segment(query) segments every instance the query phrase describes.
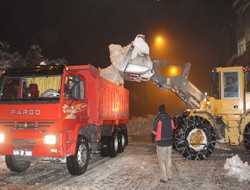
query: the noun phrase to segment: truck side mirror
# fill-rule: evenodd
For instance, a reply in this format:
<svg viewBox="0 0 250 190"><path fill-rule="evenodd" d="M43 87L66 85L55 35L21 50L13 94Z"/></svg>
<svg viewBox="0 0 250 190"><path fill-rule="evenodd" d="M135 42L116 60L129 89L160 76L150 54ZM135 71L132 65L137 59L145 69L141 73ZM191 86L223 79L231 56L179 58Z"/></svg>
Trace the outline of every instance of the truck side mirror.
<svg viewBox="0 0 250 190"><path fill-rule="evenodd" d="M72 94L72 99L74 100L78 100L80 97L80 77L77 76L73 78L74 84Z"/></svg>

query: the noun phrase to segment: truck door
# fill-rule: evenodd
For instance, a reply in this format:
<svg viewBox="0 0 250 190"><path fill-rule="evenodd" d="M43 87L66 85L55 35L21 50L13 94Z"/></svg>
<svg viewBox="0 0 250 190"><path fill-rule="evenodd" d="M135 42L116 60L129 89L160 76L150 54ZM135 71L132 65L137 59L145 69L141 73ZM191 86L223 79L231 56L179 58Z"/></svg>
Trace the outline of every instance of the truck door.
<svg viewBox="0 0 250 190"><path fill-rule="evenodd" d="M72 120L76 122L82 122L86 121L87 111L87 105L85 95L85 88L84 79L79 76L73 75L70 75L66 76L64 91L64 100L65 104L64 105L66 109L65 110L65 120Z"/></svg>

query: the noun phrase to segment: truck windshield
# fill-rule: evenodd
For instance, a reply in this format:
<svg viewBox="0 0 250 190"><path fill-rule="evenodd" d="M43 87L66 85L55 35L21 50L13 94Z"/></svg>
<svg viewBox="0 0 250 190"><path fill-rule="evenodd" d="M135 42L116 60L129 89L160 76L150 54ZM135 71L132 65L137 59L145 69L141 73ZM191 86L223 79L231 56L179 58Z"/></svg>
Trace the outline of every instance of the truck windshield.
<svg viewBox="0 0 250 190"><path fill-rule="evenodd" d="M6 76L2 79L1 83L0 102L3 101L24 100L59 100L60 96L61 81L62 77L61 75L43 75L39 76L38 75L34 76L16 76L12 77Z"/></svg>

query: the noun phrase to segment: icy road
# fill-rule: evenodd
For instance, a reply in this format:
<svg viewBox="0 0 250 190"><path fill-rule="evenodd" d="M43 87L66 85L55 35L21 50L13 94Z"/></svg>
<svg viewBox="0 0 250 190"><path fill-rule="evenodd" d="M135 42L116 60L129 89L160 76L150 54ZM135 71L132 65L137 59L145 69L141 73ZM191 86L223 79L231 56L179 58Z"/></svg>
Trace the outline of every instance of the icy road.
<svg viewBox="0 0 250 190"><path fill-rule="evenodd" d="M243 147L229 147L225 145L217 145L215 150L211 157L203 161L199 161L187 160L181 157L177 151L173 150L173 165L174 181L170 184L164 184L159 182L159 171L158 164L155 152L155 145L149 142L133 142L128 145L123 153L114 158L102 158L98 155L93 157L85 174L80 176L71 176L68 172L65 164L59 164L37 163L30 166L27 171L20 173L14 173L9 171L5 165L4 157L0 155L0 190L17 190L21 189L44 190L76 190L80 189L87 190L116 190L120 189L137 190L157 189L180 190L220 190L224 189L229 190L245 190L250 189L250 182L238 182L237 178L229 177L224 167L226 159L238 154L242 161L249 161L249 155L245 153Z"/></svg>

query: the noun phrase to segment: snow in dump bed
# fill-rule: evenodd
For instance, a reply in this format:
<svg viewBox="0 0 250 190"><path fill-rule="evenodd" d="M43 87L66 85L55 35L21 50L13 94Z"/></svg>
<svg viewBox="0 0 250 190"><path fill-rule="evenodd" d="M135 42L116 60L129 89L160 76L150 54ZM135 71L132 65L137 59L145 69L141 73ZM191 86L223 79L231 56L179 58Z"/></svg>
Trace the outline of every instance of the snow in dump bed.
<svg viewBox="0 0 250 190"><path fill-rule="evenodd" d="M239 182L245 182L249 181L250 183L250 165L249 167L248 162L243 163L243 162L239 156L237 155L236 155L231 158L226 159L226 163L224 165L224 169L228 170L227 174L230 176L237 178Z"/></svg>

